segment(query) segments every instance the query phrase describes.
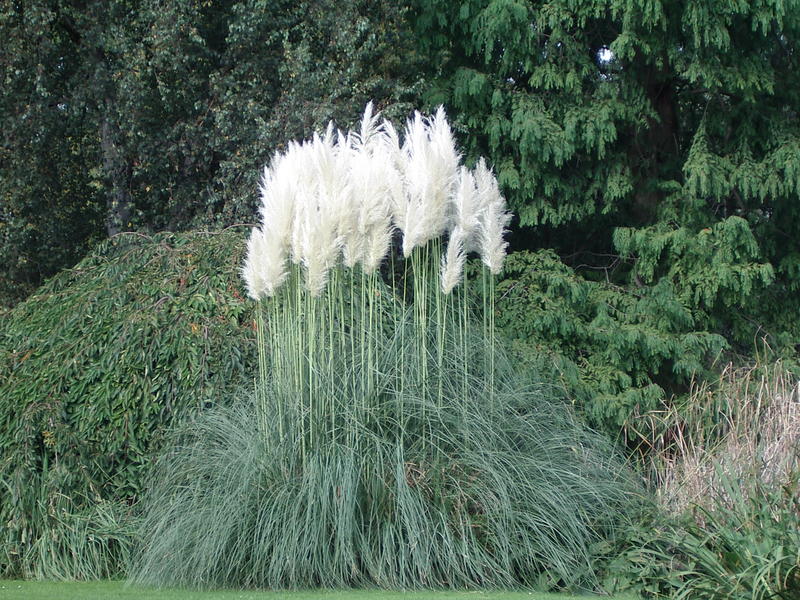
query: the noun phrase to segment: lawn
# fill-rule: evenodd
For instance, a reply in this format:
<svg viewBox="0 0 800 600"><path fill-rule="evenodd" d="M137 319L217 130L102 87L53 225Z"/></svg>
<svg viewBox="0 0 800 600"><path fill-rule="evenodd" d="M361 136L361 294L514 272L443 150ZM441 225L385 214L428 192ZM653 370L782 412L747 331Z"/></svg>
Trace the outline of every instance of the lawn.
<svg viewBox="0 0 800 600"><path fill-rule="evenodd" d="M585 600L596 596L579 596L560 594L550 594L522 591L493 591L477 592L432 591L396 592L376 590L335 590L278 592L272 591L239 591L235 590L217 591L158 590L125 586L124 582L47 582L9 580L0 582L0 600L197 600L378 600L524 600ZM608 600L634 600L634 596L623 596L619 595Z"/></svg>

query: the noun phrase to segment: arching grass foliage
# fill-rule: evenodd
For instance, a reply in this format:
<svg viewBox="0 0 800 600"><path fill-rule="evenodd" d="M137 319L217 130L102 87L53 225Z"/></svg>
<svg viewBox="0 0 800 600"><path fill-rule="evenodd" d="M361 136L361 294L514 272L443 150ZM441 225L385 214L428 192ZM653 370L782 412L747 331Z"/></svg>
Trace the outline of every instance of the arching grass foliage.
<svg viewBox="0 0 800 600"><path fill-rule="evenodd" d="M558 389L533 372L521 377L499 347L489 340L478 322L468 331L453 327L440 340L435 317L423 331L414 320L413 311L398 303L385 285L365 278L362 283L374 300L360 307L365 290L348 279L334 280L317 300L282 312L280 323L269 344L273 367L258 392L200 415L176 432L175 445L161 456L152 475L150 492L145 500L142 549L132 569L133 580L139 584L208 587L254 587L377 586L394 588L540 586L592 586L590 545L609 531L630 501L631 481L607 442L575 420ZM494 355L493 378L489 379L490 353ZM366 327L379 314L381 326ZM329 301L343 296L345 308ZM335 323L339 309L345 323Z"/></svg>

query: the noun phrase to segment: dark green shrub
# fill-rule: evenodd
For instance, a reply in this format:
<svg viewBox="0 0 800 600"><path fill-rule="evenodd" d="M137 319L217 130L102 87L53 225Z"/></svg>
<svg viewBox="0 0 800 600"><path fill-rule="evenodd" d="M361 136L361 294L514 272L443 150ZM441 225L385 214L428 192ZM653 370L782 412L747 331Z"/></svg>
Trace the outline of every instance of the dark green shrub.
<svg viewBox="0 0 800 600"><path fill-rule="evenodd" d="M549 356L555 371L591 424L614 436L623 433L636 439L635 415L658 408L676 393L688 391L689 382L700 374L707 373L711 361L727 344L720 335L704 331L691 309L667 282L632 292L609 283L584 280L550 251L512 253L508 258L503 279L497 287L498 328L513 341L523 356Z"/></svg>
<svg viewBox="0 0 800 600"><path fill-rule="evenodd" d="M676 572L678 560L669 553L672 546L665 537L673 523L654 502L645 499L636 510L620 516L620 524L614 535L601 540L594 546L595 567L603 589L608 593L635 592L647 598L666 597L681 582Z"/></svg>
<svg viewBox="0 0 800 600"><path fill-rule="evenodd" d="M69 544L51 543L66 520L94 523L101 506L114 513L121 541L126 536L121 517L139 496L142 476L153 452L161 448L163 431L186 414L229 398L232 390L251 383L255 368L251 305L243 301L238 274L243 244L240 230L231 229L220 233L161 234L150 237L129 233L112 238L74 268L57 275L29 299L4 315L0 323L0 480L0 572L5 574L86 577L117 572L120 544L111 541L87 551L87 560L66 561L62 552L79 550ZM108 541L118 535L108 531Z"/></svg>

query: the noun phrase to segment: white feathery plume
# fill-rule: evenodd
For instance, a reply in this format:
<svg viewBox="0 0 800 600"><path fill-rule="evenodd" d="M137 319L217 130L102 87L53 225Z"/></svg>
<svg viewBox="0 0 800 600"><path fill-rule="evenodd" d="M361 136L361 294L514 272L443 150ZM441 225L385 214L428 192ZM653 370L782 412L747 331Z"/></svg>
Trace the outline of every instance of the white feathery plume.
<svg viewBox="0 0 800 600"><path fill-rule="evenodd" d="M318 199L308 193L305 189L301 195L299 204L303 207L300 219L295 225L295 231L299 242L300 252L300 259L305 271L305 281L307 289L316 297L320 294L326 283L330 269L335 266L338 255L338 246L333 225L320 209Z"/></svg>
<svg viewBox="0 0 800 600"><path fill-rule="evenodd" d="M377 195L377 183L373 169L371 157L365 152L351 148L349 154L349 162L348 167L351 193L350 204L350 226L343 238L343 257L345 266L351 268L363 260L367 235L372 217L372 206Z"/></svg>
<svg viewBox="0 0 800 600"><path fill-rule="evenodd" d="M447 225L448 202L458 169L459 155L455 148L453 137L443 109L441 106L434 117L425 121L418 111L413 119L407 122L405 139L402 148L405 160L404 174L407 192L405 205L397 214L397 227L403 231L403 254L408 257L415 246L422 245L443 233Z"/></svg>
<svg viewBox="0 0 800 600"><path fill-rule="evenodd" d="M402 181L394 163L391 147L391 141L387 141L384 127L378 125L378 117L372 114L371 102L367 107L361 124L360 133L348 134L348 145L340 149L347 154L348 179L350 184L352 225L344 238L343 253L345 266L351 267L360 262L367 273L375 270L389 251L391 240L391 215L388 201L396 188L402 186Z"/></svg>
<svg viewBox="0 0 800 600"><path fill-rule="evenodd" d="M504 202L495 202L490 204L482 214L483 218L479 230L480 234L481 256L483 262L489 269L492 274L496 275L500 273L505 259L508 242L503 239L507 230L507 226L511 219L511 215L505 208Z"/></svg>
<svg viewBox="0 0 800 600"><path fill-rule="evenodd" d="M433 117L428 120L431 144L436 161L432 166L436 171L435 177L441 186L437 191L446 199L457 174L461 156L457 150L455 140L443 107L440 105Z"/></svg>
<svg viewBox="0 0 800 600"><path fill-rule="evenodd" d="M496 179L490 168L486 165L485 160L481 157L478 161L474 169L474 176L478 198L479 211L485 207L500 196L499 187Z"/></svg>
<svg viewBox="0 0 800 600"><path fill-rule="evenodd" d="M370 229L366 239L362 263L364 271L368 273L377 270L389 251L391 245L393 230L391 219L387 205L384 218L376 222Z"/></svg>
<svg viewBox="0 0 800 600"><path fill-rule="evenodd" d="M303 145L303 149L306 156L305 166L307 171L303 173L300 181L298 199L298 209L293 237L299 253L299 258L305 269L307 289L316 297L326 285L329 270L335 266L340 252L342 220L347 217L346 204L346 193L342 188L346 183L340 169L333 140L333 130L330 125L325 137L315 135L311 142Z"/></svg>
<svg viewBox="0 0 800 600"><path fill-rule="evenodd" d="M319 207L322 214L323 223L329 228L334 235L337 243L341 244L342 240L352 229L354 225L354 211L352 205L352 194L350 189L349 172L349 165L351 157L347 137L338 131L334 137L333 123L329 123L327 134L314 147L315 164L317 165L315 181L317 188Z"/></svg>
<svg viewBox="0 0 800 600"><path fill-rule="evenodd" d="M379 146L384 153L389 157L392 164L398 172L402 171L405 159L397 130L394 127L389 121L384 120L381 125L380 134L376 139L376 146Z"/></svg>
<svg viewBox="0 0 800 600"><path fill-rule="evenodd" d="M284 282L287 276L285 249L279 239L268 237L262 229L253 228L247 243L247 252L242 274L250 297L257 300L263 297L273 296L277 290Z"/></svg>
<svg viewBox="0 0 800 600"><path fill-rule="evenodd" d="M308 208L307 198L309 194L309 176L313 168L307 142L299 143L294 141L289 143L287 150L278 164L272 167L274 181L280 181L280 185L288 187L292 190L292 205L286 209L291 211L291 224L288 242L289 255L293 264L302 264L303 250L301 225L305 218L305 213Z"/></svg>
<svg viewBox="0 0 800 600"><path fill-rule="evenodd" d="M260 186L261 204L259 211L262 221L262 229L269 237L278 239L284 247L288 248L290 240L296 200L296 194L295 177L285 175L286 167L293 164L285 159L275 166L286 165L282 171L274 168L265 167Z"/></svg>
<svg viewBox="0 0 800 600"><path fill-rule="evenodd" d="M394 226L403 232L403 255L409 256L413 248L449 231L449 244L442 262L442 289L448 293L460 280L467 252L478 250L483 261L494 274L501 270L507 244L503 239L510 217L494 176L481 158L473 172L459 166L460 158L442 106L428 119L418 112L407 122L402 146L396 129L386 120L379 124L371 102L365 108L359 131L341 133L330 124L325 133L303 143L291 142L284 153L276 153L261 180L261 226L250 234L247 257L242 272L251 298L273 295L288 275L287 258L304 266L307 287L315 296L323 289L330 271L342 255L348 268L360 263L367 272L377 269L389 250Z"/></svg>
<svg viewBox="0 0 800 600"><path fill-rule="evenodd" d="M365 232L366 236L365 252L362 264L366 272L371 272L378 268L390 250L394 228L392 216L392 207L395 203L395 199L403 197L403 181L402 172L397 168L392 151L391 134L386 134L382 127L369 144L370 170L373 175L374 187L366 214Z"/></svg>
<svg viewBox="0 0 800 600"><path fill-rule="evenodd" d="M424 234L424 202L429 193L428 160L428 143L427 132L421 114L416 112L413 121L407 122L402 150L404 161L403 165L405 185L405 193L396 215L398 219L396 224L403 234L403 256L409 257L414 247L421 244Z"/></svg>
<svg viewBox="0 0 800 600"><path fill-rule="evenodd" d="M505 201L500 192L497 180L482 158L476 166L475 177L479 208L478 218L477 241L482 261L489 269L492 274L498 274L502 269L508 243L503 239L511 218L511 213L507 211Z"/></svg>
<svg viewBox="0 0 800 600"><path fill-rule="evenodd" d="M264 251L266 258L264 273L265 281L265 294L271 298L283 284L288 276L286 246L279 237L271 237L267 232L262 231L262 237L264 240Z"/></svg>
<svg viewBox="0 0 800 600"><path fill-rule="evenodd" d="M466 258L464 247L464 242L465 236L463 231L460 226L456 225L451 232L449 238L446 252L443 256L441 262L440 276L441 280L441 289L444 294L449 294L461 279Z"/></svg>
<svg viewBox="0 0 800 600"><path fill-rule="evenodd" d="M259 211L262 219L262 226L252 230L247 246L247 254L242 273L248 289L248 294L255 299L273 295L284 282L288 274L286 267L287 251L294 214L295 191L292 185L294 178L286 175L286 170L292 168L291 152L292 146L286 155L275 154L270 166L265 167L260 186L261 204Z"/></svg>
<svg viewBox="0 0 800 600"><path fill-rule="evenodd" d="M430 202L441 221L439 234L450 228L453 224L448 222L450 205L450 201L454 193L460 171L459 167L461 156L457 150L455 140L450 127L443 107L439 106L434 116L428 120L429 134L433 160L430 167L434 184L432 188L433 197Z"/></svg>
<svg viewBox="0 0 800 600"><path fill-rule="evenodd" d="M392 221L399 229L401 223L405 223L408 203L407 188L405 180L405 155L401 146L398 133L391 123L384 120L381 127L381 133L374 148L375 154L382 156L386 166L384 182L390 207Z"/></svg>
<svg viewBox="0 0 800 600"><path fill-rule="evenodd" d="M470 247L470 242L475 235L478 225L478 216L480 208L478 193L475 177L470 170L463 166L458 169L457 181L452 199L452 214L451 219L454 227L459 226L463 232L465 248L468 252L475 248Z"/></svg>
<svg viewBox="0 0 800 600"><path fill-rule="evenodd" d="M362 150L374 145L375 137L381 134L381 129L378 123L378 115L373 113L373 104L370 100L366 105L364 113L362 117L360 130L358 134L351 134L353 138L352 145L356 150Z"/></svg>
<svg viewBox="0 0 800 600"><path fill-rule="evenodd" d="M265 294L266 285L261 267L265 260L264 252L263 237L259 228L253 228L247 242L247 250L244 264L241 273L246 285L248 296L257 301Z"/></svg>
<svg viewBox="0 0 800 600"><path fill-rule="evenodd" d="M363 249L360 261L365 272L371 272L377 269L390 250L393 230L390 199L393 193L392 189L399 179L399 175L392 165L387 155L379 150L370 154L368 169L372 175L369 187L362 190L360 210L358 220L358 233L363 236Z"/></svg>

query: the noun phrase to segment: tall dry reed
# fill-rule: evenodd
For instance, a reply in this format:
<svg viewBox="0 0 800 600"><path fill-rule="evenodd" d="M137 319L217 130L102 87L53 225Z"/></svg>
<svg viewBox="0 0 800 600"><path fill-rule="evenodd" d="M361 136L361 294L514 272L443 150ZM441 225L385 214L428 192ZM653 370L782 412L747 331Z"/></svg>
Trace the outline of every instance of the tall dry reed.
<svg viewBox="0 0 800 600"><path fill-rule="evenodd" d="M754 480L773 488L788 483L800 473L800 381L778 360L773 364L739 368L728 365L717 382L705 382L695 386L684 404L646 417L651 432L656 432L652 455L654 460L652 471L654 487L664 507L676 515L694 506L705 506L725 495L725 486L721 485L721 478L737 481Z"/></svg>

